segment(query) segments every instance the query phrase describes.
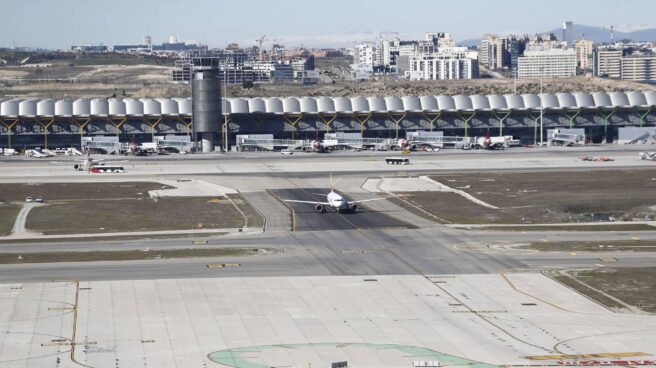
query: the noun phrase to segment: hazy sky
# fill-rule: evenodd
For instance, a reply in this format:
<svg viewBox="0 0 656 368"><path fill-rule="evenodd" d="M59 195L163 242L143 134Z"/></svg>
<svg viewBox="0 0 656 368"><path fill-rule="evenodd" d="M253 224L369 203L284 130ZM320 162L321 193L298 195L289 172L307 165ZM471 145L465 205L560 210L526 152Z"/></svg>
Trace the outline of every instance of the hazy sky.
<svg viewBox="0 0 656 368"><path fill-rule="evenodd" d="M449 32L457 41L479 37L484 33L519 33L542 32L560 27L566 19L578 24L597 26L626 26L631 25L656 26L656 1L650 0L450 0L327 0L233 0L227 1L173 0L0 0L0 48L14 45L50 48L66 48L74 44L96 44L141 43L144 35L151 35L154 43L166 41L169 35L177 35L180 40L205 42L212 47L223 47L234 40L244 46L254 44L255 39L265 35L270 39L265 45L276 39L289 47L302 44L309 47L345 46L375 38L380 32L399 32L402 38L421 37L424 32L437 31Z"/></svg>

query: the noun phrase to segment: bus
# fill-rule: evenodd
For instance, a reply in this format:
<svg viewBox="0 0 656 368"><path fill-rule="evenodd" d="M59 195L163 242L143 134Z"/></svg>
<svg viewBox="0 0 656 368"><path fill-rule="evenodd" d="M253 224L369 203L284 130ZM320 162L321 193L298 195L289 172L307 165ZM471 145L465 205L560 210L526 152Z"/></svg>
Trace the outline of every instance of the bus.
<svg viewBox="0 0 656 368"><path fill-rule="evenodd" d="M125 169L121 166L120 166L98 165L97 166L93 166L90 168L90 172L93 173L124 173Z"/></svg>
<svg viewBox="0 0 656 368"><path fill-rule="evenodd" d="M387 164L397 164L406 165L410 164L410 160L408 158L402 157L387 157L385 160Z"/></svg>

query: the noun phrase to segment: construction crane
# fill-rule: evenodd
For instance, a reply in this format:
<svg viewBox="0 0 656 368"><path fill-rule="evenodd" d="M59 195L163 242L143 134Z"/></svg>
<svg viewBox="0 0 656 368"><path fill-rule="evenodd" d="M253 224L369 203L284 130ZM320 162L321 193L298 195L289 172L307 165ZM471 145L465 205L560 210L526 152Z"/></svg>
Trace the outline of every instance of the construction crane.
<svg viewBox="0 0 656 368"><path fill-rule="evenodd" d="M258 43L259 47L259 60L263 60L263 44L266 39L266 35L261 35L263 36L255 40Z"/></svg>

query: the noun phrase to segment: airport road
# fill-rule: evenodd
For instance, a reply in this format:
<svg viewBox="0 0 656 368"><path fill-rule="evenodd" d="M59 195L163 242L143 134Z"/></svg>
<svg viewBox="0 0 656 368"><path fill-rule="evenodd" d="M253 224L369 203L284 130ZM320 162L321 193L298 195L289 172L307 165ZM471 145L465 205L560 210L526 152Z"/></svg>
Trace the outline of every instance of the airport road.
<svg viewBox="0 0 656 368"><path fill-rule="evenodd" d="M595 253L540 252L489 248L485 245L494 243L501 244L547 239L548 233L514 234L506 238L499 234L445 230L437 227L428 229L373 229L284 232L280 231L241 237L218 237L209 239L206 247L269 247L285 250L282 254L214 259L191 259L34 264L18 265L0 265L0 282L33 282L57 279L112 280L212 277L271 276L431 274L472 274L523 271L534 271L564 267L594 267L602 262L600 258L615 257L622 266L652 265L656 260L656 253L607 252ZM191 239L155 239L114 242L18 244L2 244L2 252L16 252L117 249L148 249L154 253L159 249L193 247ZM627 239L625 235L608 232L562 234L558 239L586 240ZM241 263L239 267L208 269L205 265L214 263ZM642 238L656 238L656 233L641 234Z"/></svg>
<svg viewBox="0 0 656 368"><path fill-rule="evenodd" d="M411 165L387 165L384 161L385 156L398 155L398 152L336 152L327 154L299 153L293 156L282 156L276 153L233 153L202 156L186 156L173 159L154 157L105 157L108 161L117 160L128 172L118 175L91 175L85 172L74 172L71 165L80 158L61 157L44 159L0 158L0 169L3 173L2 182L31 180L50 181L88 180L89 175L102 180L109 178L133 179L138 176L169 175L203 175L280 176L284 177L291 173L297 176L311 176L322 173L346 174L350 173L369 174L395 174L399 172L471 171L490 170L573 169L589 169L631 167L654 167L655 162L639 160L636 147L597 146L578 148L516 148L505 151L468 151L452 150L435 153L419 152L406 156L411 159ZM581 161L584 156L601 157L611 157L615 161L603 162Z"/></svg>

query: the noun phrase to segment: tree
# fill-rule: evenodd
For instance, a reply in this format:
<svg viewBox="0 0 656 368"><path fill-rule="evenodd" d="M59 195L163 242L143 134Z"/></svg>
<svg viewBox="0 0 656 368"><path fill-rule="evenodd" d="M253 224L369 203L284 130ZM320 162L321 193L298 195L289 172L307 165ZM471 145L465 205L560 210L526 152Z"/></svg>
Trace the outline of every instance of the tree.
<svg viewBox="0 0 656 368"><path fill-rule="evenodd" d="M242 83L242 88L245 89L249 89L254 87L254 83L253 82L248 80L244 80Z"/></svg>

